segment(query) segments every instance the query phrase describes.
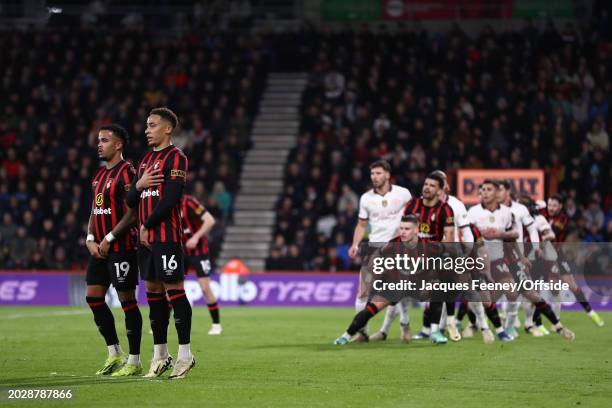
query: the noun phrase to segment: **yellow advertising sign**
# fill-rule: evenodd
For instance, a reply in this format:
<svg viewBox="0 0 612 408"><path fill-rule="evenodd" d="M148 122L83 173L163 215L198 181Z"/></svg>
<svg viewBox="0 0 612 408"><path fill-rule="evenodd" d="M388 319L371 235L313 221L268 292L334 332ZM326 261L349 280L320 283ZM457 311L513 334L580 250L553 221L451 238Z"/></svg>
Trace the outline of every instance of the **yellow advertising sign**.
<svg viewBox="0 0 612 408"><path fill-rule="evenodd" d="M523 195L528 195L537 200L543 200L545 191L544 178L544 171L539 169L524 169L498 170L466 169L457 171L457 197L467 205L475 204L479 202L478 191L478 186L486 179L507 179L511 181L513 185L513 190L518 196Z"/></svg>

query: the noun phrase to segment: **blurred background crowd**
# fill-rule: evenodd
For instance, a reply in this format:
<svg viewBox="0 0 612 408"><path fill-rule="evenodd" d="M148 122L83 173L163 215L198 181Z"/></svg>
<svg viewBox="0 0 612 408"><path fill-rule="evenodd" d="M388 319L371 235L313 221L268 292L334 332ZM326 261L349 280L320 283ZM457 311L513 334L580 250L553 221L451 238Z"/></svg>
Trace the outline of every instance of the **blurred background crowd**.
<svg viewBox="0 0 612 408"><path fill-rule="evenodd" d="M0 80L0 269L82 269L88 255L83 244L91 203L90 179L100 163L95 152L99 125L116 122L127 128L133 138L126 157L136 163L145 151L144 124L151 107L168 106L178 113L182 122L174 140L189 156L188 192L199 198L219 222L211 234L213 258L219 251L225 227L232 222L232 208L244 155L250 146L249 134L269 71L308 71L309 81L302 103L299 141L287 160L284 188L276 206L277 218L273 244L265 267L270 270L344 270L357 268L347 256L358 214L359 196L370 187L368 164L381 157L392 163L393 181L418 195L426 173L437 168L452 174L458 168L538 168L555 175L572 227L582 240L594 242L612 241L612 205L610 154L612 75L612 40L609 25L596 24L556 26L553 22L538 26L528 21L521 30L499 31L488 25L475 35L465 33L459 25L440 33L413 29L360 26L253 33L239 30L203 31L197 14L189 15L191 30L169 37L155 36L141 20L112 22L117 27L87 28L50 26L42 30L2 32L0 42L3 53ZM237 23L249 25L248 13L237 12Z"/></svg>

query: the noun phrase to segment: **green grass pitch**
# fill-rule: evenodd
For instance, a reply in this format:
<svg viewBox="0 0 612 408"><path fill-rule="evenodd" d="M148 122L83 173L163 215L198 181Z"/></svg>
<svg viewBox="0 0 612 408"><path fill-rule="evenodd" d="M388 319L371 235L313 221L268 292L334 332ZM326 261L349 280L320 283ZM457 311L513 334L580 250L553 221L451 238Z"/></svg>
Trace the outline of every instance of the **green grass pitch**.
<svg viewBox="0 0 612 408"><path fill-rule="evenodd" d="M347 327L353 313L350 309L224 308L220 311L225 332L219 337L207 336L210 320L206 308L195 308L192 341L197 365L185 380L129 378L120 379L100 378L93 375L106 357L106 348L94 325L89 310L74 308L4 308L0 309L0 406L58 406L68 404L77 407L145 407L149 406L248 407L482 407L609 407L612 400L612 313L601 313L609 325L598 329L583 312L563 312L563 321L577 333L577 340L571 344L555 335L537 339L523 335L515 342L484 345L479 337L441 346L418 342L407 345L399 343L399 329L396 321L389 340L383 343L355 344L343 347L333 346L332 342ZM74 396L72 401L7 401L7 391L16 388L42 388L71 389ZM148 333L148 310L144 308L143 358L147 370L153 341ZM122 310L113 310L123 348L127 348ZM171 355L176 353L176 334L171 323L169 334ZM416 309L412 313L413 326L420 327L419 313ZM383 317L377 315L370 330L379 328Z"/></svg>

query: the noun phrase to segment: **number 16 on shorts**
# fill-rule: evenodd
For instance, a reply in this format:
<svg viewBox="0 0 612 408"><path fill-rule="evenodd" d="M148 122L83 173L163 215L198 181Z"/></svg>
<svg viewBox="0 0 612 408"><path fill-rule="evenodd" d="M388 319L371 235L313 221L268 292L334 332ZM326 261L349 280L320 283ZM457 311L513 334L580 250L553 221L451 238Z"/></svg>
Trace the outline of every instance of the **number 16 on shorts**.
<svg viewBox="0 0 612 408"><path fill-rule="evenodd" d="M161 246L157 248L153 247L153 254L155 265L157 279L166 282L176 282L184 279L184 260L181 246L174 247L170 245Z"/></svg>

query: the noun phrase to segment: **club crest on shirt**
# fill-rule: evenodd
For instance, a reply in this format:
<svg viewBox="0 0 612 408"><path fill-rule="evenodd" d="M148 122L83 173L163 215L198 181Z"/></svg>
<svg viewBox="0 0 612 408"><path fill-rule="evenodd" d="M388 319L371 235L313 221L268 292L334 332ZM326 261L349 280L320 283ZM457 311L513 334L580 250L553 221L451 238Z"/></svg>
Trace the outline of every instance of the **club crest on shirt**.
<svg viewBox="0 0 612 408"><path fill-rule="evenodd" d="M95 201L96 206L101 207L103 203L103 195L102 193L98 193L96 196Z"/></svg>
<svg viewBox="0 0 612 408"><path fill-rule="evenodd" d="M495 218L492 214L490 217L489 215L489 221L490 223L494 223L495 222Z"/></svg>
<svg viewBox="0 0 612 408"><path fill-rule="evenodd" d="M382 205L383 207L387 207L388 203L386 199L383 199L382 201Z"/></svg>
<svg viewBox="0 0 612 408"><path fill-rule="evenodd" d="M422 223L420 227L422 233L428 233L430 232L430 228L429 224Z"/></svg>

